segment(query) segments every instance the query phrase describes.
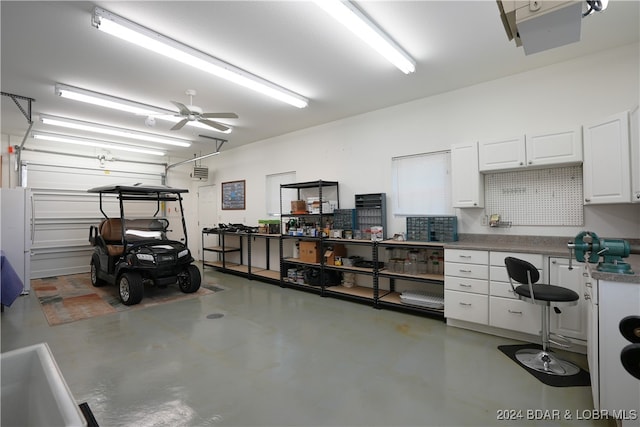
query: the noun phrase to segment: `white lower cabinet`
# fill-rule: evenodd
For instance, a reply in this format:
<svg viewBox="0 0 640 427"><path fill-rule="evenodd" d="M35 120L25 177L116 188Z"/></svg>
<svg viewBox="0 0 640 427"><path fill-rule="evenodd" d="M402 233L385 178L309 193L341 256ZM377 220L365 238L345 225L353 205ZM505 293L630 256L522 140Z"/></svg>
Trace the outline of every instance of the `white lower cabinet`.
<svg viewBox="0 0 640 427"><path fill-rule="evenodd" d="M519 253L492 251L489 258L490 268L489 326L535 335L539 335L541 330L542 308L538 305L529 303L518 299L511 287L504 262L505 258L510 256L528 261L535 266L543 278L543 256L539 254ZM514 282L514 286L520 285Z"/></svg>
<svg viewBox="0 0 640 427"><path fill-rule="evenodd" d="M599 314L598 305L598 281L588 278L585 284L585 298L587 314L587 359L590 375L594 409L600 410L599 387L599 360L598 335L599 331L598 318Z"/></svg>
<svg viewBox="0 0 640 427"><path fill-rule="evenodd" d="M559 315L555 310L551 310L551 320L550 331L569 338L587 341L587 325L588 319L587 315L588 305L585 301L585 287L584 264L573 261L572 269L569 269L569 258L557 258L551 257L549 260L549 284L555 285L570 289L576 292L579 296L578 305L572 306L558 307L561 312Z"/></svg>
<svg viewBox="0 0 640 427"><path fill-rule="evenodd" d="M488 251L481 251L445 249L445 317L484 325L488 325Z"/></svg>

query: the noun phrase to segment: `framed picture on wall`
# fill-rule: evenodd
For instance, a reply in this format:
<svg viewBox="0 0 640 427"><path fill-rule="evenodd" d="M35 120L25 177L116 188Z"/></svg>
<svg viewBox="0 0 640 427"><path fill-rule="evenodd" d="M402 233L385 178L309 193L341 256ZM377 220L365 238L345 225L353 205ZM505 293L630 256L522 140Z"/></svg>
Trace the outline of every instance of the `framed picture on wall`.
<svg viewBox="0 0 640 427"><path fill-rule="evenodd" d="M224 182L221 184L222 194L222 210L245 210L245 180L237 180L239 181Z"/></svg>

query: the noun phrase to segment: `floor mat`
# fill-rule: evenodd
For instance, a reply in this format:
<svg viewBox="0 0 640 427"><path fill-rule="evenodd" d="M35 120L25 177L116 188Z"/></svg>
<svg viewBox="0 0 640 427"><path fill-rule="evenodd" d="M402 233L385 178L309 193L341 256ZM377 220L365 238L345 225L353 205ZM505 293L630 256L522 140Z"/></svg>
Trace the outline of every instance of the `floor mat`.
<svg viewBox="0 0 640 427"><path fill-rule="evenodd" d="M145 285L144 296L140 304L128 306L121 303L117 286L107 285L96 287L91 285L89 273L57 276L31 280L31 286L40 302L48 323L52 326L112 313L143 308L207 295L225 289L217 285L203 283L198 291L190 294L186 294L180 291L176 284L163 288L159 288Z"/></svg>
<svg viewBox="0 0 640 427"><path fill-rule="evenodd" d="M519 365L526 370L532 375L545 384L550 386L559 387L591 386L589 373L581 368L579 373L569 376L561 376L546 374L529 368L518 361L515 357L516 352L521 349L541 349L541 345L531 344L526 344L522 345L508 345L498 346L498 349Z"/></svg>

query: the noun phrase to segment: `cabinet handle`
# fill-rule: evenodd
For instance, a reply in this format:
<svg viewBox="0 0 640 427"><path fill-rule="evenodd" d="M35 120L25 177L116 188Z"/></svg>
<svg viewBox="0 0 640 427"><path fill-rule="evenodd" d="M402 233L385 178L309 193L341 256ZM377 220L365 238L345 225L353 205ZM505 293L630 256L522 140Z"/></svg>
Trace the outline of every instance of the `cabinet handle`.
<svg viewBox="0 0 640 427"><path fill-rule="evenodd" d="M592 288L592 283L590 282L585 282L585 287Z"/></svg>
<svg viewBox="0 0 640 427"><path fill-rule="evenodd" d="M586 201L587 203L591 201L590 199L585 199L585 203Z"/></svg>
<svg viewBox="0 0 640 427"><path fill-rule="evenodd" d="M551 263L555 265L556 263L557 265L557 261L553 260Z"/></svg>
<svg viewBox="0 0 640 427"><path fill-rule="evenodd" d="M470 273L473 271L469 270L465 270L462 269L458 270L462 273Z"/></svg>
<svg viewBox="0 0 640 427"><path fill-rule="evenodd" d="M472 286L472 285L461 283L459 283L459 286L467 288L471 288Z"/></svg>
<svg viewBox="0 0 640 427"><path fill-rule="evenodd" d="M472 257L469 255L459 255L460 258L470 259Z"/></svg>
<svg viewBox="0 0 640 427"><path fill-rule="evenodd" d="M591 296L587 293L585 291L584 298L586 300L590 300L591 298Z"/></svg>
<svg viewBox="0 0 640 427"><path fill-rule="evenodd" d="M512 314L522 315L523 314L522 311L514 311L509 309L508 312Z"/></svg>
<svg viewBox="0 0 640 427"><path fill-rule="evenodd" d="M525 163L521 162L520 161L519 165L523 165Z"/></svg>
<svg viewBox="0 0 640 427"><path fill-rule="evenodd" d="M470 306L473 304L469 303L459 302L460 305L465 306Z"/></svg>
<svg viewBox="0 0 640 427"><path fill-rule="evenodd" d="M534 163L531 161L528 162L530 165Z"/></svg>

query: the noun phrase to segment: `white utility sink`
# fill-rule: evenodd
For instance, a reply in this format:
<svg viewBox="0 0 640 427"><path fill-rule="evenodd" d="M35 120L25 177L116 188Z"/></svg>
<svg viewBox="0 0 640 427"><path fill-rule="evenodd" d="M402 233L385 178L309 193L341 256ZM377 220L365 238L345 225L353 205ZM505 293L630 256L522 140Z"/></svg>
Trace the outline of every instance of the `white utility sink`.
<svg viewBox="0 0 640 427"><path fill-rule="evenodd" d="M6 352L1 354L1 419L0 424L10 426L87 426L87 422L75 400L59 369L47 344L42 343Z"/></svg>

